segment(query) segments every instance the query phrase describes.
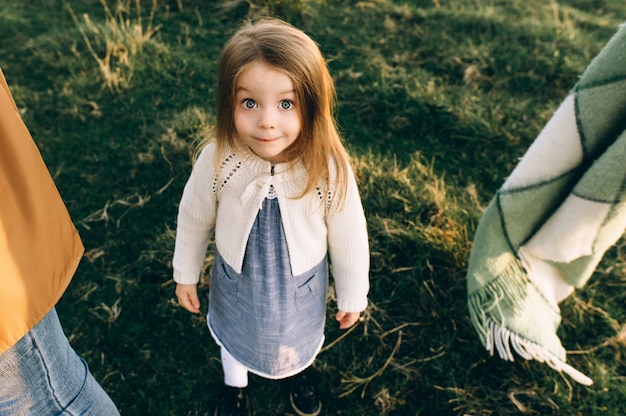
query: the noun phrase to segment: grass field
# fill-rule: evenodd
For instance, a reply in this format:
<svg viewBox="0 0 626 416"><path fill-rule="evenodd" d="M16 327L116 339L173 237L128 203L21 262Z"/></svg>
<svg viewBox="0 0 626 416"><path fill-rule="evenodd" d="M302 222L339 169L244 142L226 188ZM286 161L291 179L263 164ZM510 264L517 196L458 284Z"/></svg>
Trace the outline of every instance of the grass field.
<svg viewBox="0 0 626 416"><path fill-rule="evenodd" d="M466 311L465 273L473 232L485 206L585 68L625 18L623 0L380 0L364 1L342 0L0 0L0 63L20 109L44 157L86 245L86 256L57 309L69 339L125 415L211 415L222 382L218 349L208 333L204 317L193 316L177 306L170 273L177 205L190 168L195 143L213 122L217 58L224 42L245 16L276 15L307 31L320 45L336 82L339 98L338 120L355 164L369 226L372 259L370 305L362 322L346 334L329 319L326 346L315 363L315 380L324 399L324 415L626 415L626 292L626 252L624 239L610 251L587 286L562 303L563 322L559 331L570 363L594 379L595 385L586 388L538 363L519 360L512 363L489 357L479 342ZM289 413L283 390L275 384L253 376L251 397L257 416ZM202 282L202 291L208 290L208 274ZM328 311L330 317L335 307L331 298Z"/></svg>

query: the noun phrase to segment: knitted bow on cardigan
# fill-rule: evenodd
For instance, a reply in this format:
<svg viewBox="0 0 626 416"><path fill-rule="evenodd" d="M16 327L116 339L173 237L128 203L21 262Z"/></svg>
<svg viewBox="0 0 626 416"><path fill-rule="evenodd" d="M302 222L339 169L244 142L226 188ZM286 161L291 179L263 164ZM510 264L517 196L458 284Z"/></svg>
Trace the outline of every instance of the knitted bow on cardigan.
<svg viewBox="0 0 626 416"><path fill-rule="evenodd" d="M479 222L469 260L467 282L469 312L480 339L491 354L497 351L500 358L513 361L513 351L525 359L535 359L569 375L581 384L590 385L592 380L566 363L566 353L556 333L561 320L558 304L576 288L583 287L608 248L623 235L626 224L626 26L623 25L587 68L571 93L567 96L490 203Z"/></svg>

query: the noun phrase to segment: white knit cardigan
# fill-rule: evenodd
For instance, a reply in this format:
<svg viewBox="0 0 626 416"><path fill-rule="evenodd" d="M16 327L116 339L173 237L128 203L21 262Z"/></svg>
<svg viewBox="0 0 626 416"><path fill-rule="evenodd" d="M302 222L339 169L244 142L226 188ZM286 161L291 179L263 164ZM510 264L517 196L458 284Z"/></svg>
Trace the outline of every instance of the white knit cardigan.
<svg viewBox="0 0 626 416"><path fill-rule="evenodd" d="M353 172L349 174L346 197L341 210L337 209L337 198L333 198L333 189L321 183L315 190L299 198L307 183L308 175L303 165L273 164L258 157L249 150L229 149L219 161L220 165L216 170L216 144L211 142L200 154L184 189L179 208L173 265L175 282L183 284L198 283L209 242L214 232L216 247L223 258L236 272L241 273L248 237L258 212L271 186L278 200L289 253L292 275L300 275L320 263L329 253L339 310L358 313L366 308L369 285L369 249L365 217Z"/></svg>

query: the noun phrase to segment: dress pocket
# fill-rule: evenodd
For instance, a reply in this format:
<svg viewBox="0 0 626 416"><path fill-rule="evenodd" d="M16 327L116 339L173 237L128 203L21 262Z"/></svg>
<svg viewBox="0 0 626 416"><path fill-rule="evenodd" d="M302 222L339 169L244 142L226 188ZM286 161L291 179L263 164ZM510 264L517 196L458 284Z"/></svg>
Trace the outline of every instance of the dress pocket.
<svg viewBox="0 0 626 416"><path fill-rule="evenodd" d="M297 310L302 310L312 306L318 305L320 301L320 295L322 283L321 278L318 273L315 273L304 280L305 281L297 286L295 294L295 303ZM325 294L324 294L322 302L325 302Z"/></svg>
<svg viewBox="0 0 626 416"><path fill-rule="evenodd" d="M238 300L238 280L235 273L220 259L213 265L210 291L213 295L209 297L215 302L230 304L235 304Z"/></svg>

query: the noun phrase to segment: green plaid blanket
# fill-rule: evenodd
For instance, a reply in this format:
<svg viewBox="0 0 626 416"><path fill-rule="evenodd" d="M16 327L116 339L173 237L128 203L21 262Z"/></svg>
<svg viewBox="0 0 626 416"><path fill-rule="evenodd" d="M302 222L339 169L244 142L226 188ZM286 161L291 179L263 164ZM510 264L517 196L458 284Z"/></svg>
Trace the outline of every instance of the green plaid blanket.
<svg viewBox="0 0 626 416"><path fill-rule="evenodd" d="M607 250L623 235L626 225L626 26L622 25L615 35L589 65L578 82L559 107L489 204L478 225L469 259L467 282L469 313L482 343L491 354L497 353L502 359L513 361L515 353L525 359L538 360L586 385L592 384L592 380L566 363L566 353L556 332L562 318L558 304L575 289L584 286Z"/></svg>

